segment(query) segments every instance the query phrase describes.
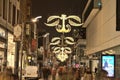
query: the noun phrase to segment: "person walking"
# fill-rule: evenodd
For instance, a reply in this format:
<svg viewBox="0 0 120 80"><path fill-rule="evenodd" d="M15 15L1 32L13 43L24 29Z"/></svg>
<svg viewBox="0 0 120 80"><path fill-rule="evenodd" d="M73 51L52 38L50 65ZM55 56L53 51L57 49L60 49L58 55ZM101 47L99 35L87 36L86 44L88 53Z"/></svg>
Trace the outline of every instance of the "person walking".
<svg viewBox="0 0 120 80"><path fill-rule="evenodd" d="M50 69L46 67L43 67L42 72L43 70L43 76L44 80L48 80L48 78L50 74Z"/></svg>
<svg viewBox="0 0 120 80"><path fill-rule="evenodd" d="M12 73L12 68L7 68L2 72L0 74L0 80L15 80L14 77Z"/></svg>
<svg viewBox="0 0 120 80"><path fill-rule="evenodd" d="M62 80L62 79L63 75L62 77L63 73L63 67L59 67L58 72L58 73L60 80Z"/></svg>
<svg viewBox="0 0 120 80"><path fill-rule="evenodd" d="M81 75L79 67L77 70L76 68L75 79L76 80L80 80L81 79Z"/></svg>
<svg viewBox="0 0 120 80"><path fill-rule="evenodd" d="M71 67L68 71L68 75L67 80L74 80L74 78L73 69Z"/></svg>
<svg viewBox="0 0 120 80"><path fill-rule="evenodd" d="M95 67L95 75L97 72L97 67Z"/></svg>
<svg viewBox="0 0 120 80"><path fill-rule="evenodd" d="M107 71L102 69L100 72L100 75L98 76L99 80L110 80L108 76L107 77L108 73Z"/></svg>
<svg viewBox="0 0 120 80"><path fill-rule="evenodd" d="M91 72L90 68L87 68L87 69L84 75L84 79L82 80L93 80L92 72Z"/></svg>
<svg viewBox="0 0 120 80"><path fill-rule="evenodd" d="M60 80L67 80L67 67L65 65L63 68L62 75L62 79Z"/></svg>
<svg viewBox="0 0 120 80"><path fill-rule="evenodd" d="M51 73L52 71L52 80L56 80L56 70L53 66Z"/></svg>

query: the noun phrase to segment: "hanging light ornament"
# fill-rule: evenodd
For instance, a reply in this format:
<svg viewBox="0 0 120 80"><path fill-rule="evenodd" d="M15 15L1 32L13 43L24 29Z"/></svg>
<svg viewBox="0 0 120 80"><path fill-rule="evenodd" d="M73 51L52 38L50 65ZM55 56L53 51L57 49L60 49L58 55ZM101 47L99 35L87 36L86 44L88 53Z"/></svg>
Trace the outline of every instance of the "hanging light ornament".
<svg viewBox="0 0 120 80"><path fill-rule="evenodd" d="M80 26L84 24L80 22L82 21L81 20L78 16L72 15L71 15L67 17L67 15L63 14L60 16L62 17L58 16L52 16L48 17L47 22L46 24L45 22L46 25L51 27L55 27L57 32L62 33L69 33L71 30L71 26ZM68 24L65 24L66 20L68 20ZM62 20L62 24L60 24L60 20ZM73 20L74 20L74 21L73 22ZM53 22L52 23L52 21L53 21ZM77 22L74 22L75 21Z"/></svg>
<svg viewBox="0 0 120 80"><path fill-rule="evenodd" d="M74 39L71 37L66 37L63 35L60 37L56 37L52 38L50 45L55 45L62 46L71 45L75 44Z"/></svg>
<svg viewBox="0 0 120 80"><path fill-rule="evenodd" d="M72 53L72 51L70 47L64 47L60 48L62 47L54 47L53 49L53 53L57 54L61 53L62 49L62 48L64 48L64 53L68 54Z"/></svg>
<svg viewBox="0 0 120 80"><path fill-rule="evenodd" d="M61 62L65 61L68 57L68 56L65 52L65 48L63 47L61 47L61 53L59 54L57 54L57 59L61 61Z"/></svg>
<svg viewBox="0 0 120 80"><path fill-rule="evenodd" d="M68 54L72 52L71 48L65 46L70 45L71 45L75 44L74 39L71 37L66 37L65 38L64 33L69 33L71 30L71 26L80 26L84 24L80 22L82 21L81 20L78 16L72 15L68 16L64 14L60 15L62 16L52 16L48 17L47 22L46 24L45 22L46 25L51 27L55 27L57 32L62 33L64 34L60 37L61 38L57 37L53 38L51 41L50 45L54 45L53 51L56 55L57 53L57 58L61 61L63 62L64 61L68 58L68 55L65 53L69 53ZM62 24L60 24L60 21L62 21ZM55 47L56 46L58 47Z"/></svg>
<svg viewBox="0 0 120 80"><path fill-rule="evenodd" d="M72 51L70 47L67 47L68 43L69 45L73 45L75 43L73 38L71 37L65 37L63 34L60 39L60 37L56 37L52 38L50 45L55 45L51 48L53 49L53 53L54 53L58 56L56 56L58 60L62 61L61 62L65 61L68 57L68 54L72 53Z"/></svg>
<svg viewBox="0 0 120 80"><path fill-rule="evenodd" d="M61 53L56 56L58 60L61 60L59 61L64 62L68 57L68 55L64 53Z"/></svg>

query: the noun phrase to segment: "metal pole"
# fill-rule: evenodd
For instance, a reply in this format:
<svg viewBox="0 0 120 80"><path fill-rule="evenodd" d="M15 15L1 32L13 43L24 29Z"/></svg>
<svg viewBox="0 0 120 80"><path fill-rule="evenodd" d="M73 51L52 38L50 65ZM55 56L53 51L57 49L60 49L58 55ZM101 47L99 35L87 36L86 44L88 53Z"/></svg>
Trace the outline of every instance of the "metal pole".
<svg viewBox="0 0 120 80"><path fill-rule="evenodd" d="M21 63L20 72L20 80L22 80L22 60L23 54L21 50L21 58L20 62L21 60L20 65Z"/></svg>
<svg viewBox="0 0 120 80"><path fill-rule="evenodd" d="M34 39L37 39L37 35L36 37L37 33L37 24L38 23L34 22Z"/></svg>
<svg viewBox="0 0 120 80"><path fill-rule="evenodd" d="M24 34L24 22L22 25L22 37L20 49L20 80L22 80L22 63L23 51L23 46Z"/></svg>

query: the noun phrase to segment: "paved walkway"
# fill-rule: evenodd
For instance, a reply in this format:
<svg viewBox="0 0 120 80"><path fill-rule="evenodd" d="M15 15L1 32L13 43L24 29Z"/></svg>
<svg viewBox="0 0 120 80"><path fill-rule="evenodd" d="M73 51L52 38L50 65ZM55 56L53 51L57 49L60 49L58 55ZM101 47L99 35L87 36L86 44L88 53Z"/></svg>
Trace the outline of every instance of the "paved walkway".
<svg viewBox="0 0 120 80"><path fill-rule="evenodd" d="M51 75L48 80L52 80L52 79ZM40 79L38 80L45 80L42 78ZM24 78L21 80L26 80Z"/></svg>
<svg viewBox="0 0 120 80"><path fill-rule="evenodd" d="M59 78L57 74L56 76L56 80L59 80ZM52 80L52 75L51 77L50 75L48 80ZM40 79L38 80L45 80L42 78ZM26 79L21 79L24 80Z"/></svg>
<svg viewBox="0 0 120 80"><path fill-rule="evenodd" d="M58 73L57 75L56 73L56 80L60 80ZM48 80L52 80L52 75L51 77L50 75ZM93 80L95 80L95 77L94 79L95 76L93 76ZM41 78L41 79L38 80L45 80ZM68 77L67 75L66 77ZM23 78L23 80L24 80L24 79Z"/></svg>

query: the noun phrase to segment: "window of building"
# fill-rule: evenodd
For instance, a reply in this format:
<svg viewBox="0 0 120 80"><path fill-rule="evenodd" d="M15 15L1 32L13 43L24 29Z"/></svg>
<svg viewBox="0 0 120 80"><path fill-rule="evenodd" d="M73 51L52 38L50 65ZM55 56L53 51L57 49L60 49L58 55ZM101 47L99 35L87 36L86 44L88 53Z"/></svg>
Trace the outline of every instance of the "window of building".
<svg viewBox="0 0 120 80"><path fill-rule="evenodd" d="M2 16L2 0L0 0L0 16Z"/></svg>
<svg viewBox="0 0 120 80"><path fill-rule="evenodd" d="M120 4L119 6L120 0L115 0L117 1L116 4L116 31L120 31Z"/></svg>
<svg viewBox="0 0 120 80"><path fill-rule="evenodd" d="M7 0L3 0L3 19L7 20Z"/></svg>
<svg viewBox="0 0 120 80"><path fill-rule="evenodd" d="M9 11L8 18L9 16L8 20L10 24L11 23L12 15L11 14L12 8L12 4L9 0Z"/></svg>
<svg viewBox="0 0 120 80"><path fill-rule="evenodd" d="M12 25L15 25L16 13L16 8L14 4L13 6L13 10L12 21Z"/></svg>
<svg viewBox="0 0 120 80"><path fill-rule="evenodd" d="M17 23L19 23L19 10L17 10Z"/></svg>

